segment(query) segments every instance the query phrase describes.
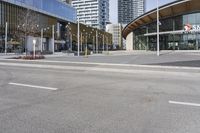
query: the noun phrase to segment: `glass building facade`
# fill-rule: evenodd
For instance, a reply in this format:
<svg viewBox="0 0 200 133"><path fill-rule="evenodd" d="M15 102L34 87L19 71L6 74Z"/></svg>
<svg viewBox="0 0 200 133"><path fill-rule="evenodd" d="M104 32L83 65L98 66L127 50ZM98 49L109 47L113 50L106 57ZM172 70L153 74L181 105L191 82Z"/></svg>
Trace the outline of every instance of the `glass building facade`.
<svg viewBox="0 0 200 133"><path fill-rule="evenodd" d="M46 14L46 15L50 15L50 16L65 20L67 21L76 22L76 10L72 7L66 3L64 3L59 0L1 0L21 7L28 8L35 11Z"/></svg>
<svg viewBox="0 0 200 133"><path fill-rule="evenodd" d="M72 21L72 24L76 23L76 12L75 8L71 7L65 3L61 2L57 0L1 0L0 3L0 53L3 53L5 50L6 44L5 46L6 23L8 24L7 33L7 52L13 52L18 51L22 52L31 51L32 45L32 40L37 38L38 50L39 50L41 42L44 51L52 51L51 47L52 43L53 33L53 25L54 27L55 47L55 51L66 50L68 49L69 42L66 40L69 40L68 33L67 29L65 28L68 23ZM28 48L28 43L30 45ZM42 33L42 38L41 36Z"/></svg>
<svg viewBox="0 0 200 133"><path fill-rule="evenodd" d="M200 13L199 11L197 12L193 12L176 16L163 19L160 20L160 50L199 50L200 48ZM157 21L152 22L154 23L147 24L142 26L138 28L133 31L133 49L136 50L153 50L151 51L157 50L157 33L156 35L157 29ZM189 26L189 30L188 27L185 26Z"/></svg>

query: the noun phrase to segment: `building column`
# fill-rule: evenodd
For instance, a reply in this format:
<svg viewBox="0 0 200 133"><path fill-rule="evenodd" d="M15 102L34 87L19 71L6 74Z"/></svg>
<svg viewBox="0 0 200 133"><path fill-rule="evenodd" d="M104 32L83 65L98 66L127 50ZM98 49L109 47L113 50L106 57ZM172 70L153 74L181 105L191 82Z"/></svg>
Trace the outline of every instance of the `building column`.
<svg viewBox="0 0 200 133"><path fill-rule="evenodd" d="M199 47L199 43L198 38L198 34L196 34L196 50L200 50L198 49Z"/></svg>
<svg viewBox="0 0 200 133"><path fill-rule="evenodd" d="M55 45L54 47L55 43L55 33L54 29L55 31L55 27L56 26L52 25L52 51L54 55L55 49Z"/></svg>
<svg viewBox="0 0 200 133"><path fill-rule="evenodd" d="M146 36L146 51L150 50L149 49L149 36ZM148 27L146 27L146 34L148 34Z"/></svg>
<svg viewBox="0 0 200 133"><path fill-rule="evenodd" d="M175 35L173 34L173 50L177 49L175 47L177 47L175 46L176 44L175 44ZM173 18L173 31L175 31L175 22ZM178 49L180 49L178 48ZM179 45L179 44L178 44ZM178 46L179 47L179 46Z"/></svg>
<svg viewBox="0 0 200 133"><path fill-rule="evenodd" d="M6 21L5 34L5 54L7 54L7 47L8 35L8 23Z"/></svg>
<svg viewBox="0 0 200 133"><path fill-rule="evenodd" d="M54 53L54 47L55 43L54 45L54 39L52 38L49 39L49 45L48 43L49 47L49 51L53 53Z"/></svg>
<svg viewBox="0 0 200 133"><path fill-rule="evenodd" d="M96 55L98 52L98 31L96 29Z"/></svg>
<svg viewBox="0 0 200 133"><path fill-rule="evenodd" d="M133 40L134 42L133 32L129 33L129 34L126 38L126 50L128 51L132 51L133 49Z"/></svg>

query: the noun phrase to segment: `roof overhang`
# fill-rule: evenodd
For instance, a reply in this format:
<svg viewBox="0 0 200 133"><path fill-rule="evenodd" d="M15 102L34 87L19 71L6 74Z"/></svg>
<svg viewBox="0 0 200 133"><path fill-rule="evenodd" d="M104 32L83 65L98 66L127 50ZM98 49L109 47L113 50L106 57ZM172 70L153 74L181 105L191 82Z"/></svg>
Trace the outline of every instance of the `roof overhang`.
<svg viewBox="0 0 200 133"><path fill-rule="evenodd" d="M199 0L177 0L177 1L167 4L163 6L159 7L159 14L160 19L167 18L167 17L171 17L175 16L189 12L195 11L199 11L200 9L200 4ZM129 33L130 33L134 30L140 27L141 26L151 23L157 20L157 9L154 9L146 13L141 16L140 16L131 22L123 29L122 34L125 39Z"/></svg>

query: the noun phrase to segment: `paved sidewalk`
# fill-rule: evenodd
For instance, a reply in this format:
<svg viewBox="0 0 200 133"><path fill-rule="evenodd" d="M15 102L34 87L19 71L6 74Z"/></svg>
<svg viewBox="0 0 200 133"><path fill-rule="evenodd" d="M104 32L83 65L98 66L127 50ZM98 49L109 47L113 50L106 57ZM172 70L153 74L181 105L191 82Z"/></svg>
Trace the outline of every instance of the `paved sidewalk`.
<svg viewBox="0 0 200 133"><path fill-rule="evenodd" d="M88 56L87 57L83 56L78 57L71 54L70 55L65 53L56 53L53 55L45 55L46 59L44 60L53 61L59 61L80 62L99 63L103 63L120 64L124 64L143 65L149 65L168 66L173 66L192 67L200 67L200 52L183 52L165 51L161 51L161 55L160 56L156 56L156 52L152 51L147 52L141 51L133 51L129 52L123 51L116 51L112 52L109 52L109 54L100 54L102 55L96 54ZM19 56L20 55L11 54L7 55L1 54L0 59L12 58L13 57Z"/></svg>
<svg viewBox="0 0 200 133"><path fill-rule="evenodd" d="M9 53L7 54L4 53L0 53L0 59L5 59L12 58L20 56L24 55L22 54Z"/></svg>
<svg viewBox="0 0 200 133"><path fill-rule="evenodd" d="M68 57L64 56L60 57L49 57L45 58L48 60L55 61L63 61L82 62L101 63L105 63L124 64L145 65L151 65L170 66L176 66L195 67L200 67L200 53L198 52L196 53L195 51L194 53L190 52L161 52L161 55L158 57L155 52L143 52L138 53L133 53L125 55L109 55L101 56L75 57Z"/></svg>
<svg viewBox="0 0 200 133"><path fill-rule="evenodd" d="M6 54L4 53L0 53L0 59L7 59L21 56L25 56L25 53L21 54L10 53ZM52 58L65 56L66 57L71 56L72 57L75 55L72 53L67 53L55 52L55 54L51 55L45 55L46 58Z"/></svg>

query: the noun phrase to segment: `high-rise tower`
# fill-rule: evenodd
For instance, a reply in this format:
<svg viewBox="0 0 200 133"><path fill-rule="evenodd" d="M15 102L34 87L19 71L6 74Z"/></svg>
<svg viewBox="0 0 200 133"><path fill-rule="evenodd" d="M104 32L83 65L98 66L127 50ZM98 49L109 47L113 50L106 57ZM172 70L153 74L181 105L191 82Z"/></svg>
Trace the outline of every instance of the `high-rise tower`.
<svg viewBox="0 0 200 133"><path fill-rule="evenodd" d="M141 15L145 12L145 0L118 0L118 22L124 24L128 24L130 22L134 19Z"/></svg>
<svg viewBox="0 0 200 133"><path fill-rule="evenodd" d="M109 20L109 0L72 0L72 6L76 8L77 10L77 18L79 19L80 23L83 23L90 26L105 30L106 28L106 24Z"/></svg>

